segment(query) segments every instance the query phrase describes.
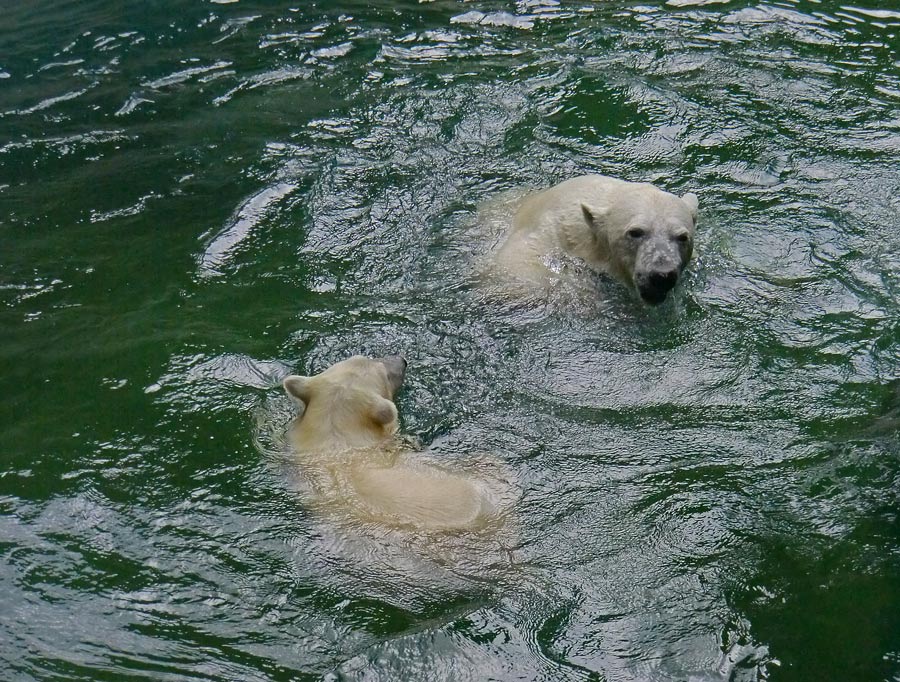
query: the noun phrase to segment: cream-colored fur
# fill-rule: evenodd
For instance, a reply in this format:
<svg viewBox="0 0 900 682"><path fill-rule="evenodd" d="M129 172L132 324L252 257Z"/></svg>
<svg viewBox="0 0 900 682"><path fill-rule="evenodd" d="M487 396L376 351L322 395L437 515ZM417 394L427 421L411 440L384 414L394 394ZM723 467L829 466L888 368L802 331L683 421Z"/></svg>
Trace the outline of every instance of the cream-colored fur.
<svg viewBox="0 0 900 682"><path fill-rule="evenodd" d="M515 213L509 235L495 255L493 270L530 288L545 286L554 273L558 274L557 260L575 257L595 271L607 273L634 287L644 300L651 303L661 303L692 255L698 203L697 197L689 193L680 198L646 183L634 183L597 175L588 175L574 178L525 197Z"/></svg>
<svg viewBox="0 0 900 682"><path fill-rule="evenodd" d="M292 422L289 435L301 468L315 495L315 504L323 510L389 526L410 526L420 530L437 531L475 529L487 523L495 513L489 487L479 480L439 465L405 445L397 436L398 414L392 399L403 378L406 362L398 356L378 359L355 356L336 364L314 377L288 376L283 383L285 391L305 405L303 413Z"/></svg>

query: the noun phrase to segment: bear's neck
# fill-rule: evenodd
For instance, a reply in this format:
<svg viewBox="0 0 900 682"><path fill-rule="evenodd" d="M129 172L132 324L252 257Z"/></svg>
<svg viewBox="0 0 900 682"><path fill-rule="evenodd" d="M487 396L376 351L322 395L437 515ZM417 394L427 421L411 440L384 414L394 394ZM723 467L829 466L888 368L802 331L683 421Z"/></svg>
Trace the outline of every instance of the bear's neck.
<svg viewBox="0 0 900 682"><path fill-rule="evenodd" d="M395 423L384 426L362 415L348 415L328 404L319 404L313 401L307 407L303 414L293 426L291 432L291 440L296 449L302 451L333 451L377 447L383 445L391 440L396 430Z"/></svg>
<svg viewBox="0 0 900 682"><path fill-rule="evenodd" d="M601 240L597 236L583 220L574 224L564 224L561 231L562 239L561 249L566 253L579 258L586 262L592 268L605 271L609 262L609 247L605 240Z"/></svg>

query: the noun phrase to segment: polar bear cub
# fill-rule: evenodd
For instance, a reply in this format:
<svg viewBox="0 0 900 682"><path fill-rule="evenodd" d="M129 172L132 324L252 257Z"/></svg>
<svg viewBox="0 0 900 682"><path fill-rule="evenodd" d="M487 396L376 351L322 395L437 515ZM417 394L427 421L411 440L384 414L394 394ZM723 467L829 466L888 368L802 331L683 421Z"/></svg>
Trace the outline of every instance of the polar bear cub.
<svg viewBox="0 0 900 682"><path fill-rule="evenodd" d="M574 178L525 197L515 214L509 235L496 254L495 267L514 280L532 287L544 286L552 274L552 263L560 257L576 257L596 271L608 273L634 288L642 300L653 305L661 303L676 284L692 253L699 201L692 192L679 197L645 183L635 183L598 175L587 175Z"/></svg>
<svg viewBox="0 0 900 682"><path fill-rule="evenodd" d="M391 526L408 526L427 531L475 529L494 512L488 489L476 480L436 465L404 445L397 436L398 414L393 398L403 381L407 364L400 356L377 358L355 356L336 364L314 377L291 375L282 380L285 391L304 405L304 411L291 423L289 437L320 506L364 520Z"/></svg>

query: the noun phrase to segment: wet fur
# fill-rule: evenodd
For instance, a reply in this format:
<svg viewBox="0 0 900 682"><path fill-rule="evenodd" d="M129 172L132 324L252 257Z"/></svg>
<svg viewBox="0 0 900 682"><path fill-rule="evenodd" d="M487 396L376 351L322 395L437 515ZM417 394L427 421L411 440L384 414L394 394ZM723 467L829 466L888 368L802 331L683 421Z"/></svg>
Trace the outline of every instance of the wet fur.
<svg viewBox="0 0 900 682"><path fill-rule="evenodd" d="M316 496L315 505L324 511L351 515L361 520L391 526L407 526L426 531L442 531L476 529L488 522L496 511L487 486L483 482L437 464L406 446L397 435L398 419L393 397L404 375L397 358L373 359L355 355L313 377L289 376L283 382L286 392L304 405L304 411L290 426L290 439L299 462Z"/></svg>
<svg viewBox="0 0 900 682"><path fill-rule="evenodd" d="M609 274L635 289L646 300L655 304L664 298L671 286L660 292L651 292L650 280L661 272L670 274L674 282L691 258L697 217L698 197L689 193L680 198L646 183L634 183L597 175L588 175L573 178L550 188L526 196L517 207L508 236L495 255L492 269L495 274L528 289L546 287L553 277L552 263L560 258L577 258L594 271ZM637 227L644 234L637 239L628 235ZM660 300L652 300L648 293L661 293Z"/></svg>

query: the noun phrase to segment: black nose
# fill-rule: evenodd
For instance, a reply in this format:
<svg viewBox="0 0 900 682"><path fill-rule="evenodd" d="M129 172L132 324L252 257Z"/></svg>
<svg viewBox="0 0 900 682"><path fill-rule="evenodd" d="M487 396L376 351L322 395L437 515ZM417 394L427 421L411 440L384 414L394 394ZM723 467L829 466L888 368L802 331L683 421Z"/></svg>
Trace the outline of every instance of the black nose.
<svg viewBox="0 0 900 682"><path fill-rule="evenodd" d="M662 291L667 291L673 288L677 282L678 275L678 271L673 269L668 271L658 271L650 273L649 278L648 277L650 285L655 289Z"/></svg>

